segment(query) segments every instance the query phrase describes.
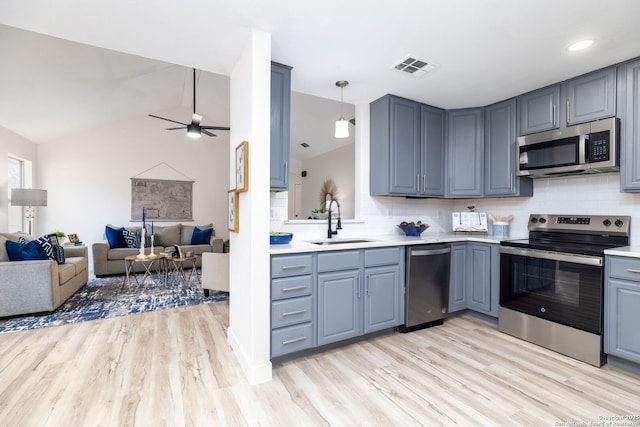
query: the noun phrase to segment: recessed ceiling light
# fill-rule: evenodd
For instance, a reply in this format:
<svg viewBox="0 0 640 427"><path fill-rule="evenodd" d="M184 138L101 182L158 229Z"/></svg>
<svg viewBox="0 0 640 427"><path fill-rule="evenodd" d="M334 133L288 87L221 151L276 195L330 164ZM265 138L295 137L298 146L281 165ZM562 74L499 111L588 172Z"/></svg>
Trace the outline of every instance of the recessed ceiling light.
<svg viewBox="0 0 640 427"><path fill-rule="evenodd" d="M587 48L593 45L594 41L591 39L587 39L575 43L569 46L568 50L572 52L579 51Z"/></svg>

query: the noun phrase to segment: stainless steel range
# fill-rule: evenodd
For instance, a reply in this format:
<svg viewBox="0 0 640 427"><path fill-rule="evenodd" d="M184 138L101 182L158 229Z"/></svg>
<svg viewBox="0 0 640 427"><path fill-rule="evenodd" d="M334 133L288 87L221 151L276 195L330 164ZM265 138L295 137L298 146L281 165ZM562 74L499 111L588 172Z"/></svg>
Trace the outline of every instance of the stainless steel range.
<svg viewBox="0 0 640 427"><path fill-rule="evenodd" d="M601 366L604 360L602 343L604 268L604 249L629 245L630 216L600 215L559 215L531 214L529 220L529 239L502 241L500 249L500 297L499 330L512 335L597 366Z"/></svg>

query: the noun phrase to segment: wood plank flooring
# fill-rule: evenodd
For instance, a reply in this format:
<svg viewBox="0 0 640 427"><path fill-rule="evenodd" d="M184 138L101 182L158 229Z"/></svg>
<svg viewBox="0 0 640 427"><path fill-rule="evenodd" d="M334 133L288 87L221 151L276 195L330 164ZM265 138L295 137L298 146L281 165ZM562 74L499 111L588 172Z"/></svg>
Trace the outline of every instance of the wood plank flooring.
<svg viewBox="0 0 640 427"><path fill-rule="evenodd" d="M495 327L468 315L448 319L443 326L406 334L388 335L274 367L273 382L256 386L249 385L227 343L228 303L216 303L24 332L0 335L0 426L348 426L426 426L449 425L478 426L556 426L566 422L597 423L607 416L640 416L640 376L608 366L599 369L498 332ZM640 425L637 418L630 425Z"/></svg>

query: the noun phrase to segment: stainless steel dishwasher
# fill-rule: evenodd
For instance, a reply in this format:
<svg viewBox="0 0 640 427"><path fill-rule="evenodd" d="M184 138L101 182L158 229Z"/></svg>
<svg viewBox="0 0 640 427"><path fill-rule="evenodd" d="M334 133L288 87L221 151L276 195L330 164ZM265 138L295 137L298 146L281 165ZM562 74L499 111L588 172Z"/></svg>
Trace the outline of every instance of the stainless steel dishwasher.
<svg viewBox="0 0 640 427"><path fill-rule="evenodd" d="M431 244L429 245L407 246L406 255L406 291L405 324L399 328L400 332L408 332L423 328L442 324L443 319L447 317L448 309L451 250L449 244Z"/></svg>

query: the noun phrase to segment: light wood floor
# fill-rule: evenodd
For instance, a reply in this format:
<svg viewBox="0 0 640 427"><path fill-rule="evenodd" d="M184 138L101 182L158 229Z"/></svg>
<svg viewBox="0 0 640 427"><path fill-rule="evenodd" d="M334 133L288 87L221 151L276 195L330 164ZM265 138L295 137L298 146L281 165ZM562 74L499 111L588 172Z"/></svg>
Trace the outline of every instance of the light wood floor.
<svg viewBox="0 0 640 427"><path fill-rule="evenodd" d="M274 381L258 386L248 385L227 343L228 303L217 303L11 334L0 334L0 426L269 426L362 425L381 426L442 425L555 426L564 421L597 422L607 416L640 415L640 377L609 366L599 369L500 333L493 326L466 315L447 320L443 326L406 334L393 334L274 367Z"/></svg>

